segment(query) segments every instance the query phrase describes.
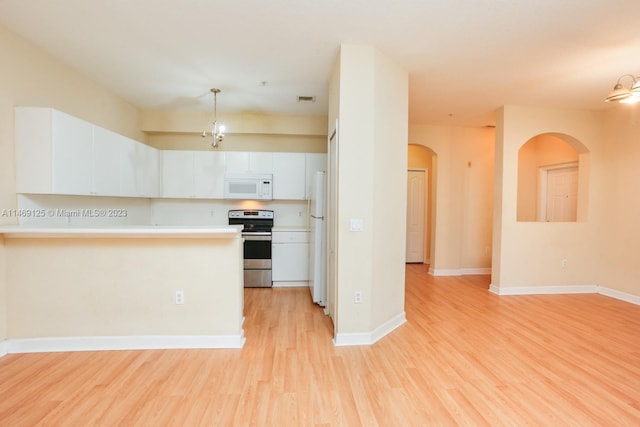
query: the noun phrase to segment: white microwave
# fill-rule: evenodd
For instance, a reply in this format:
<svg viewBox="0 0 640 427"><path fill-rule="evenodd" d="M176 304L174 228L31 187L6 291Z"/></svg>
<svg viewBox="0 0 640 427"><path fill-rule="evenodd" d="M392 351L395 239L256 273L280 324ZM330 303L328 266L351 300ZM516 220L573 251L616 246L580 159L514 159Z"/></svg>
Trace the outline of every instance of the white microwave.
<svg viewBox="0 0 640 427"><path fill-rule="evenodd" d="M272 174L233 173L225 173L224 180L224 199L231 199L260 200L272 200L272 196L273 178Z"/></svg>

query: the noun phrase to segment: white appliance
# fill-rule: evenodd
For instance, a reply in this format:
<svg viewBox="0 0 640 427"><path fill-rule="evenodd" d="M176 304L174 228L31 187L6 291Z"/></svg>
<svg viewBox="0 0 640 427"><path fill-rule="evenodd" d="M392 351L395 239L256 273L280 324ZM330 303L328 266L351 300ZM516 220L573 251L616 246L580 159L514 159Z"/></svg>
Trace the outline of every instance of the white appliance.
<svg viewBox="0 0 640 427"><path fill-rule="evenodd" d="M224 180L224 199L259 200L272 200L273 178L272 174L231 173L225 173Z"/></svg>
<svg viewBox="0 0 640 427"><path fill-rule="evenodd" d="M310 253L309 254L309 287L313 302L321 306L326 306L327 291L326 286L326 238L325 188L326 176L324 171L319 171L314 174L312 184L309 205Z"/></svg>

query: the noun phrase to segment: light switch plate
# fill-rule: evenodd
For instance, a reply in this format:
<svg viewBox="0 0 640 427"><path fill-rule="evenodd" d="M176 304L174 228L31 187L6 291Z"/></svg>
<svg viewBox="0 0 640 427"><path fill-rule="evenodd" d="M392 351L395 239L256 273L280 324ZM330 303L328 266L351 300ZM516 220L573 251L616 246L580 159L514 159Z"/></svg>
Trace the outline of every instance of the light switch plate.
<svg viewBox="0 0 640 427"><path fill-rule="evenodd" d="M351 220L350 218L350 231L354 231L358 232L363 231L363 219L356 218L352 218Z"/></svg>

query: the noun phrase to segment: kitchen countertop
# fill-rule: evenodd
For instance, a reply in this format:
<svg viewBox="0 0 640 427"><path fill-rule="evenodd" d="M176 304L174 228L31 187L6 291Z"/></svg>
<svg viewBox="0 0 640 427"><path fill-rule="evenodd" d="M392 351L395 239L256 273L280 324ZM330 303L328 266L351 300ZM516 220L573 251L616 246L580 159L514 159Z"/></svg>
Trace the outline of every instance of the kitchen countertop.
<svg viewBox="0 0 640 427"><path fill-rule="evenodd" d="M219 238L224 239L241 237L242 226L229 225L223 226L160 226L146 225L124 226L82 227L28 226L12 225L0 226L0 235L9 238L127 238Z"/></svg>

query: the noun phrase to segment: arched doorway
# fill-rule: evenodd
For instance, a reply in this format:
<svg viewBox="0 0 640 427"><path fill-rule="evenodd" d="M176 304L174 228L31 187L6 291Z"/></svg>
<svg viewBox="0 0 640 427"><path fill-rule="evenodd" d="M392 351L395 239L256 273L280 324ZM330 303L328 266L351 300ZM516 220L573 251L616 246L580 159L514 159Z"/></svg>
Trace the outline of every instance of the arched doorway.
<svg viewBox="0 0 640 427"><path fill-rule="evenodd" d="M409 144L408 149L408 157L407 216L407 262L414 263L430 263L432 248L432 201L433 174L436 155L432 150L421 145ZM422 245L421 251L417 251L416 245ZM418 217L419 211L423 211L423 218Z"/></svg>

